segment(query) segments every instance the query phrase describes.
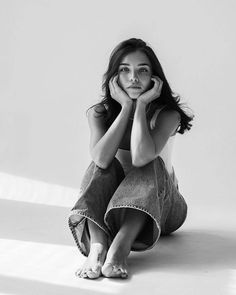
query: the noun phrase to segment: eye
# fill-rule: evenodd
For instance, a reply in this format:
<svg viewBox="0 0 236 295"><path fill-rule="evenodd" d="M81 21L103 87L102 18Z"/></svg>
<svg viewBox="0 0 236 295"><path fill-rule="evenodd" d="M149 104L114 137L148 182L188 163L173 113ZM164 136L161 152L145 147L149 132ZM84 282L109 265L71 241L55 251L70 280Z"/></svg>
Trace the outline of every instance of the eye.
<svg viewBox="0 0 236 295"><path fill-rule="evenodd" d="M140 72L146 72L144 73L148 72L148 69L147 68L140 68Z"/></svg>
<svg viewBox="0 0 236 295"><path fill-rule="evenodd" d="M120 72L126 72L130 70L126 67L122 67L121 69L120 67Z"/></svg>

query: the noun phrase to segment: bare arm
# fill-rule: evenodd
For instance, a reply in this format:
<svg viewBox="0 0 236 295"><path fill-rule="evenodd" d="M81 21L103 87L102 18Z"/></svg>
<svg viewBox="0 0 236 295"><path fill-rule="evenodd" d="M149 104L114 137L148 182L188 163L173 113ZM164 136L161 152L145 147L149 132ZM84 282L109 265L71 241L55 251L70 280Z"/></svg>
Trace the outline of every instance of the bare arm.
<svg viewBox="0 0 236 295"><path fill-rule="evenodd" d="M142 166L147 163L151 161L154 157L155 153L155 146L152 138L148 129L147 121L146 116L146 104L145 104L141 102L137 101L133 124L131 134L131 146L132 164L135 166Z"/></svg>
<svg viewBox="0 0 236 295"><path fill-rule="evenodd" d="M126 129L129 118L130 113L132 109L132 102L123 104L120 112L108 130L106 130L104 118L102 117L98 117L94 109L91 109L88 114L88 119L90 130L90 153L93 160L100 168L106 169L114 158L117 152L120 143Z"/></svg>
<svg viewBox="0 0 236 295"><path fill-rule="evenodd" d="M143 166L153 160L159 155L166 143L168 139L178 126L180 121L180 114L176 111L167 111L160 114L158 121L155 128L151 131L149 131L145 112L145 105L141 102L137 104L131 135L131 144L132 164L135 166Z"/></svg>

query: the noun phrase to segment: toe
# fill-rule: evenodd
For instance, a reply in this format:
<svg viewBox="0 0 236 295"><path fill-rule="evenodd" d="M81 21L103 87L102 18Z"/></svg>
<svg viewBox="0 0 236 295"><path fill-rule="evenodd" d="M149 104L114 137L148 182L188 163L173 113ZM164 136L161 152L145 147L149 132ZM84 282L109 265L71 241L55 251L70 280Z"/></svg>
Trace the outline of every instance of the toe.
<svg viewBox="0 0 236 295"><path fill-rule="evenodd" d="M112 273L111 276L114 277L123 278L127 278L128 276L127 270L124 267L120 266L114 265L112 269Z"/></svg>
<svg viewBox="0 0 236 295"><path fill-rule="evenodd" d="M122 266L120 267L121 271L121 277L124 278L128 277L128 272L126 267L124 266Z"/></svg>
<svg viewBox="0 0 236 295"><path fill-rule="evenodd" d="M124 279L128 277L128 275L127 270L123 270L125 271L122 271L121 276L121 278L125 278Z"/></svg>
<svg viewBox="0 0 236 295"><path fill-rule="evenodd" d="M97 271L95 272L91 270L87 272L87 274L88 278L93 279L98 278L100 276L100 272Z"/></svg>
<svg viewBox="0 0 236 295"><path fill-rule="evenodd" d="M114 265L112 269L113 274L116 276L120 276L122 272L121 268L115 265Z"/></svg>
<svg viewBox="0 0 236 295"><path fill-rule="evenodd" d="M79 268L75 273L75 275L79 277L81 273L82 269Z"/></svg>
<svg viewBox="0 0 236 295"><path fill-rule="evenodd" d="M87 275L87 270L85 270L82 272L80 277L85 278L89 275Z"/></svg>
<svg viewBox="0 0 236 295"><path fill-rule="evenodd" d="M93 267L92 268L91 270L96 273L100 271L101 270L101 266L99 265L97 265Z"/></svg>
<svg viewBox="0 0 236 295"><path fill-rule="evenodd" d="M111 263L107 263L102 269L102 272L104 276L109 277L120 277L121 275L121 269L116 265L112 265Z"/></svg>
<svg viewBox="0 0 236 295"><path fill-rule="evenodd" d="M92 279L97 278L101 275L101 266L99 265L97 265L93 267L87 271L87 273L88 277Z"/></svg>

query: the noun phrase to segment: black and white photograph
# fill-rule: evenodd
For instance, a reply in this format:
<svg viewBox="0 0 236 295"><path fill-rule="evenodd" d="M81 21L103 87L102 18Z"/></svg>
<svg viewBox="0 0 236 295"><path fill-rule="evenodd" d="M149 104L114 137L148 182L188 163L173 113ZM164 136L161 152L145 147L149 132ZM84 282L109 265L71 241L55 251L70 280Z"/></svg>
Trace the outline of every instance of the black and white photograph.
<svg viewBox="0 0 236 295"><path fill-rule="evenodd" d="M234 95L236 60L236 2L232 0L146 0L119 0L0 0L0 295L7 295L104 295L156 294L165 295L236 295L236 206L235 189L236 145L235 120L236 100Z"/></svg>

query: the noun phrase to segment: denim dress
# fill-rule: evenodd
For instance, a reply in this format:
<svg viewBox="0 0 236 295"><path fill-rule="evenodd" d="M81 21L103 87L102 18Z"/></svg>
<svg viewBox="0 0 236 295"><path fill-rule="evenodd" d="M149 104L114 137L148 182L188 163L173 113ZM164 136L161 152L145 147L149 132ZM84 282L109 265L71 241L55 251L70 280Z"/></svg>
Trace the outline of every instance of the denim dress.
<svg viewBox="0 0 236 295"><path fill-rule="evenodd" d="M78 248L83 255L88 256L90 249L90 238L87 221L88 219L97 224L106 234L108 239L108 243L111 243L122 224L125 210L128 208L134 210L139 210L148 216L146 223L134 242L131 249L133 251L142 251L153 248L161 235L167 235L177 230L185 221L187 214L187 205L183 197L179 191L178 182L173 169L173 174L169 174L162 158L159 156L144 166L140 167L134 167L125 175L124 170L119 160L115 157L106 169L99 168L92 160L88 167L82 180L80 188L80 192L78 200L70 212L68 220L70 229Z"/></svg>

